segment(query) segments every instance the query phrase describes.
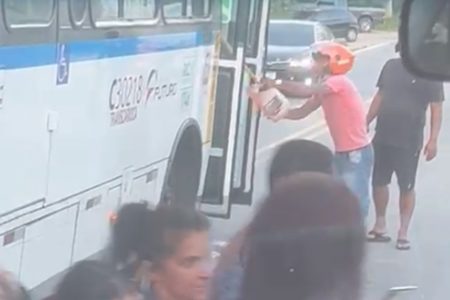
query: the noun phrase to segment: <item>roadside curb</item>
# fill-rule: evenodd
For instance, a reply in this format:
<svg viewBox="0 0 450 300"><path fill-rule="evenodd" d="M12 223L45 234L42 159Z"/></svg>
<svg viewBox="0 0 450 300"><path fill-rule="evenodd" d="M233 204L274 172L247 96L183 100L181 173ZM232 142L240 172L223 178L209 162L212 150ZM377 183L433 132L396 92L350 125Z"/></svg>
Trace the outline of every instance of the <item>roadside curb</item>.
<svg viewBox="0 0 450 300"><path fill-rule="evenodd" d="M343 41L338 41L343 45L349 48L353 51L357 51L374 46L378 44L383 44L389 42L396 41L397 37L396 38L396 33L383 31L374 31L370 33L361 34L357 42L350 43Z"/></svg>

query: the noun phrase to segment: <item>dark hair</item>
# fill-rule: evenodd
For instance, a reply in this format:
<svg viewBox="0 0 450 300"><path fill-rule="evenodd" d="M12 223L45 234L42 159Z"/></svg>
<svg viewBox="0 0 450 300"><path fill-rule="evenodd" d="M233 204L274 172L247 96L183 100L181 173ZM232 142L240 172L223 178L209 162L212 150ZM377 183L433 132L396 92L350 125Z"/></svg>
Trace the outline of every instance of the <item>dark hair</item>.
<svg viewBox="0 0 450 300"><path fill-rule="evenodd" d="M155 210L150 210L145 203L131 203L122 207L117 216L117 220L113 228L112 251L114 263L129 265L131 260L132 263L138 263L144 261L149 261L156 264L166 257L172 254L177 245L174 245L173 239L169 239L167 235L195 231L203 231L209 229L209 220L202 214L194 209L176 206L163 206L159 207Z"/></svg>
<svg viewBox="0 0 450 300"><path fill-rule="evenodd" d="M68 272L58 286L55 295L50 299L59 300L112 300L119 299L131 292L131 284L122 277L112 268L97 261L83 261L74 265Z"/></svg>
<svg viewBox="0 0 450 300"><path fill-rule="evenodd" d="M357 199L345 185L328 175L316 173L304 173L290 176L277 185L269 198L265 201L249 227L247 240L244 247L245 271L242 292L242 300L271 300L275 299L294 300L329 299L345 300L358 298L359 294L362 263L365 251L364 227Z"/></svg>
<svg viewBox="0 0 450 300"><path fill-rule="evenodd" d="M281 178L300 172L317 172L329 174L332 174L333 170L333 154L329 148L319 143L308 140L299 139L286 142L280 146L272 160L269 176L271 190L273 188L275 183Z"/></svg>

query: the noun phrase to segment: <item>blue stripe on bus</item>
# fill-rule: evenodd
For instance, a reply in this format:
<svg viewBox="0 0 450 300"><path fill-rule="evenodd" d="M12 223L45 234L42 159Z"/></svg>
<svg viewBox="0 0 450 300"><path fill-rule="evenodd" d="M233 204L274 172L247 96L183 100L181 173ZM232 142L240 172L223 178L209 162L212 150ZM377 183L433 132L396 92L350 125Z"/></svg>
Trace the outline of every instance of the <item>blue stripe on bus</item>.
<svg viewBox="0 0 450 300"><path fill-rule="evenodd" d="M191 48L204 44L205 40L202 34L194 32L182 33L128 38L110 39L86 41L79 41L66 44L67 50L69 55L69 59L72 63L77 62L127 56L157 52ZM15 69L57 64L57 45L53 44L43 44L41 45L27 45L0 47L0 69Z"/></svg>

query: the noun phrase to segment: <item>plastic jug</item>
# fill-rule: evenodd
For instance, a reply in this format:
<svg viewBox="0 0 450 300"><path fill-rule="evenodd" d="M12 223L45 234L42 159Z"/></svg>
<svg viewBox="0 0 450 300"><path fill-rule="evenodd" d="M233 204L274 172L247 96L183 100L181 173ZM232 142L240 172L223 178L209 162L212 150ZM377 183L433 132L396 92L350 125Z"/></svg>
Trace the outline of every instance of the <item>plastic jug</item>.
<svg viewBox="0 0 450 300"><path fill-rule="evenodd" d="M264 91L260 91L260 84L252 84L249 89L249 97L255 104L265 117L276 121L284 118L288 112L290 107L290 102L279 90L275 88L271 88Z"/></svg>

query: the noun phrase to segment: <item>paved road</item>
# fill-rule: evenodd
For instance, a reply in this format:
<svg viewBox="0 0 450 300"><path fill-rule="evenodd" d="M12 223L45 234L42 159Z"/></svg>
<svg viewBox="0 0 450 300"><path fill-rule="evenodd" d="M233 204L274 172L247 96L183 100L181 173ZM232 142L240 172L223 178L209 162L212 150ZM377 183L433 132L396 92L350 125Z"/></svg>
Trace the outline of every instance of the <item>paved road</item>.
<svg viewBox="0 0 450 300"><path fill-rule="evenodd" d="M450 119L446 118L444 122L440 142L439 156L434 162L428 163L422 162L420 168L417 187L418 199L417 207L411 230L412 250L408 252L400 252L394 249L394 244L376 245L368 245L368 252L366 272L366 300L380 299L382 293L392 286L405 285L416 285L420 288L414 292L405 294L395 299L405 299L414 300L418 299L437 300L449 299L450 289L445 287L450 283L450 239L445 232L450 228L450 183L447 172L450 167ZM307 120L300 122L293 122L285 121L275 124L265 121L261 122L259 137L255 182L254 207L263 197L267 190L266 178L267 168L274 148L279 141L296 135L303 138L308 137L330 145L329 133L324 129L322 115L318 112ZM366 50L358 53L355 67L350 76L357 86L363 96L367 101L374 94L376 81L383 63L394 55L392 44ZM221 221L214 222L213 231L214 236L219 239L227 239L231 235L251 218L252 211L246 207L233 207L231 224L227 221L227 226ZM390 204L389 213L389 229L394 238L398 224L397 191L394 186L391 194L393 198ZM450 113L450 101L446 101L444 113ZM446 86L446 93L450 98L450 89ZM373 216L369 217L369 225L372 224Z"/></svg>

